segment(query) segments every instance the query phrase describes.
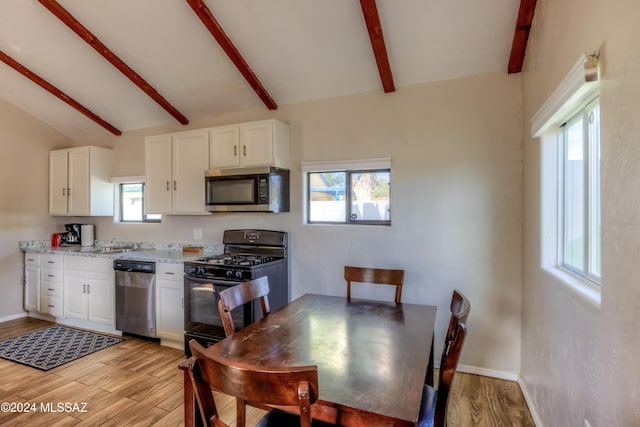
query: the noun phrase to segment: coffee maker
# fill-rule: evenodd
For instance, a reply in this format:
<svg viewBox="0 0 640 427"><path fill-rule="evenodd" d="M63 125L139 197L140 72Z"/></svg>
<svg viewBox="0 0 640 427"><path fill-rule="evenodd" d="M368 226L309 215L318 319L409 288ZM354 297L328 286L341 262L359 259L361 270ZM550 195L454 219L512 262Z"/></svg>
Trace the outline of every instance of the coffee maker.
<svg viewBox="0 0 640 427"><path fill-rule="evenodd" d="M66 244L73 245L80 244L81 240L81 224L74 223L72 224L65 224L66 233L61 233L61 244Z"/></svg>

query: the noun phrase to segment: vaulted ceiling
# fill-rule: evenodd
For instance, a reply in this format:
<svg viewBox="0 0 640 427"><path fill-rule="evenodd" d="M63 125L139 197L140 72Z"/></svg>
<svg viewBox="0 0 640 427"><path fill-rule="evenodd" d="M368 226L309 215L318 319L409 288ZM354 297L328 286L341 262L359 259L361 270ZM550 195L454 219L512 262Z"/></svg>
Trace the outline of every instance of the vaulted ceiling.
<svg viewBox="0 0 640 427"><path fill-rule="evenodd" d="M279 106L311 100L377 90L388 92L416 83L457 78L496 71L520 72L535 0L417 0L79 0L1 0L0 5L0 96L75 139L91 138L173 122L185 124L196 118L252 109L275 109Z"/></svg>

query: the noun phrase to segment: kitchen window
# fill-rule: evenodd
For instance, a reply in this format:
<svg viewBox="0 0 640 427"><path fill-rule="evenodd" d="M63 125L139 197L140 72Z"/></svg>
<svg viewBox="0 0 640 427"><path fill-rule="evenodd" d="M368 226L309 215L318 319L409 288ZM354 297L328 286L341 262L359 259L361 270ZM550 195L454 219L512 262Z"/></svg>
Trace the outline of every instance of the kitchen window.
<svg viewBox="0 0 640 427"><path fill-rule="evenodd" d="M161 222L161 214L147 214L144 209L144 182L131 182L129 183L119 183L119 221L123 223L143 223L148 222L153 223L157 223Z"/></svg>
<svg viewBox="0 0 640 427"><path fill-rule="evenodd" d="M375 159L371 160L348 162L308 163L302 164L305 175L306 224L337 224L390 225L390 194L391 178L390 159Z"/></svg>
<svg viewBox="0 0 640 427"><path fill-rule="evenodd" d="M600 202L600 131L599 127L600 117L599 102L596 98L559 128L559 173L558 188L559 200L559 265L595 283L600 283L601 271L601 225Z"/></svg>

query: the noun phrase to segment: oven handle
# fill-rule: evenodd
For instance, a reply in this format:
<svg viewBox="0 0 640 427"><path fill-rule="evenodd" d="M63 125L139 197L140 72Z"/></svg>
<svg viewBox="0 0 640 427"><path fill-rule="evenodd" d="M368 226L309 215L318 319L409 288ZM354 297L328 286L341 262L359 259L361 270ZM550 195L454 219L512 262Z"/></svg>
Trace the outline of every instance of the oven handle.
<svg viewBox="0 0 640 427"><path fill-rule="evenodd" d="M216 286L221 286L230 287L241 284L243 282L236 280L216 279L206 278L193 276L189 275L185 275L185 279L190 281L197 282L203 284L212 284Z"/></svg>

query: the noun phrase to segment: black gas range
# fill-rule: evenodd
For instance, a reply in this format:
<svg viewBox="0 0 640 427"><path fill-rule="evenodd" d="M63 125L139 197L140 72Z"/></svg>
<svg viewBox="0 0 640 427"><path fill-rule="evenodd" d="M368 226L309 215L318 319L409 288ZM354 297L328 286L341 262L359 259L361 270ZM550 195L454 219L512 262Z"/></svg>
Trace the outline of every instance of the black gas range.
<svg viewBox="0 0 640 427"><path fill-rule="evenodd" d="M195 338L204 345L209 345L225 337L223 325L218 310L219 291L249 280L267 276L269 283L269 301L272 312L287 304L289 297L288 264L287 253L287 232L264 230L244 229L242 230L226 230L223 237L224 249L222 254L202 258L184 263L185 339L185 352L189 355L188 341ZM231 313L237 331L260 318L262 314L259 304L249 303Z"/></svg>

